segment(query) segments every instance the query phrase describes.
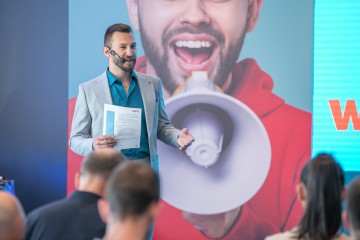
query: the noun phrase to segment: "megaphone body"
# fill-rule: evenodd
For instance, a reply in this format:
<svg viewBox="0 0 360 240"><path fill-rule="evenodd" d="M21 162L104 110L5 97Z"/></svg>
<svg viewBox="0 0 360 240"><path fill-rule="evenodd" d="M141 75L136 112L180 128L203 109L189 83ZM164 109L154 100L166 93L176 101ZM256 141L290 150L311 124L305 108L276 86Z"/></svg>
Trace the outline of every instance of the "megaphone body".
<svg viewBox="0 0 360 240"><path fill-rule="evenodd" d="M271 146L266 130L261 121L251 109L238 100L225 94L215 91L216 87L208 80L204 81L204 74L200 74L200 77L193 74L193 79L189 81L182 92L166 101L166 110L169 118L176 128L182 128L186 127L196 140L186 151L180 151L160 142L158 146L159 171L161 180L161 191L162 199L171 205L183 211L200 214L215 214L229 211L242 205L255 195L265 181L270 167L271 157Z"/></svg>

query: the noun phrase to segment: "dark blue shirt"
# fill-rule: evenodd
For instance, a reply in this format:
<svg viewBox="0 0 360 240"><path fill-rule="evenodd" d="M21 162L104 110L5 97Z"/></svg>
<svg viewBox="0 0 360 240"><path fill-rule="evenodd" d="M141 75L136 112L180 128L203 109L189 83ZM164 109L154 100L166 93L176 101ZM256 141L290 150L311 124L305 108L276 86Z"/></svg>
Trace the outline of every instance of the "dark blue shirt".
<svg viewBox="0 0 360 240"><path fill-rule="evenodd" d="M123 154L130 159L139 159L144 158L149 156L149 150L147 129L146 122L143 100L136 75L134 71L132 71L131 76L129 88L127 95L121 81L111 74L107 68L106 74L108 78L111 96L114 105L118 106L134 108L141 108L141 127L140 146L139 148L125 149L121 150Z"/></svg>
<svg viewBox="0 0 360 240"><path fill-rule="evenodd" d="M26 220L26 231L24 240L30 240L69 239L91 239L95 237L104 237L106 227L101 219L97 207L97 203L101 196L90 192L80 191L76 191L69 196L70 197L43 206L29 213Z"/></svg>

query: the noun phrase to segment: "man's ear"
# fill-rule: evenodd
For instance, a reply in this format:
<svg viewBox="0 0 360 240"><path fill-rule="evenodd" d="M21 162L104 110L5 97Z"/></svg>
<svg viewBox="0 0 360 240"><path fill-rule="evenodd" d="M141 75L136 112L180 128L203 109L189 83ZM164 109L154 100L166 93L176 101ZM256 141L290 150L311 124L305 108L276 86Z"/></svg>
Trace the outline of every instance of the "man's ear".
<svg viewBox="0 0 360 240"><path fill-rule="evenodd" d="M76 171L74 181L74 185L76 190L79 190L80 184L80 174L81 173L77 172Z"/></svg>
<svg viewBox="0 0 360 240"><path fill-rule="evenodd" d="M138 11L139 7L138 2L140 0L126 0L127 7L128 11L129 18L132 26L137 30L139 30L139 18Z"/></svg>
<svg viewBox="0 0 360 240"><path fill-rule="evenodd" d="M159 201L157 202L155 202L151 204L149 211L150 218L153 220L158 214L161 209L161 202Z"/></svg>
<svg viewBox="0 0 360 240"><path fill-rule="evenodd" d="M112 57L111 56L109 47L105 46L103 48L103 54L108 58Z"/></svg>
<svg viewBox="0 0 360 240"><path fill-rule="evenodd" d="M307 196L305 185L303 183L299 183L296 187L296 191L298 200L302 202L306 200Z"/></svg>
<svg viewBox="0 0 360 240"><path fill-rule="evenodd" d="M109 211L108 207L109 207L108 203L105 199L101 198L102 199L99 199L97 203L98 209L99 214L101 218L104 223L107 223L107 220L109 216Z"/></svg>
<svg viewBox="0 0 360 240"><path fill-rule="evenodd" d="M246 32L252 32L255 27L259 18L259 15L263 4L263 0L250 0L249 3L248 8L247 25Z"/></svg>

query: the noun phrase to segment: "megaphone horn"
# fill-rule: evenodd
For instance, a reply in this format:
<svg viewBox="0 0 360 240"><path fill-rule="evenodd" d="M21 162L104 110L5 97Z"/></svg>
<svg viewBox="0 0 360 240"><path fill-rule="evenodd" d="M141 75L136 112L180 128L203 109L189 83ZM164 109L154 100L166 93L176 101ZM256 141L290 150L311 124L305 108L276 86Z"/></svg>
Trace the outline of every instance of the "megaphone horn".
<svg viewBox="0 0 360 240"><path fill-rule="evenodd" d="M174 126L180 128L187 127L195 140L185 153L159 142L158 149L162 199L177 208L188 212L200 214L214 214L228 211L240 206L251 198L260 188L264 182L269 170L271 158L270 142L266 131L262 123L253 111L244 104L233 97L214 91L215 87L212 82L207 79L207 75L203 73L195 73L182 92L166 101L167 114Z"/></svg>

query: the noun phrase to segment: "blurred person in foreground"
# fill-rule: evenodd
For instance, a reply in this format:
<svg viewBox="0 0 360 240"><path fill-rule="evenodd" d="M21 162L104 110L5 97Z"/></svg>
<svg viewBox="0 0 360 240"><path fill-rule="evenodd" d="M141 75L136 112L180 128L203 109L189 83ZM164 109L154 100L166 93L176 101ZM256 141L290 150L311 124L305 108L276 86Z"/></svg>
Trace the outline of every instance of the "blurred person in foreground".
<svg viewBox="0 0 360 240"><path fill-rule="evenodd" d="M118 167L112 174L106 189L105 197L99 201L98 205L100 213L103 219L107 224L104 240L141 240L145 239L160 208L159 197L160 199L159 179L157 173L147 164L140 162L135 162L129 161Z"/></svg>
<svg viewBox="0 0 360 240"><path fill-rule="evenodd" d="M5 191L0 191L0 240L21 240L23 237L25 229L25 217L23 209L20 203L17 198L13 195Z"/></svg>
<svg viewBox="0 0 360 240"><path fill-rule="evenodd" d="M292 239L311 240L345 240L350 239L345 235L340 233L339 230L342 225L341 217L342 211L342 202L345 198L344 175L342 168L331 155L323 153L318 155L306 164L301 173L301 181L296 189L298 198L301 202L304 209L304 214L298 226L289 231L271 236L267 237L266 240L288 240Z"/></svg>
<svg viewBox="0 0 360 240"><path fill-rule="evenodd" d="M351 235L351 240L360 240L360 177L358 177L351 181L351 182L348 187L347 191L346 206L347 207L346 211L343 216L344 216L344 220L347 226L349 227Z"/></svg>
<svg viewBox="0 0 360 240"><path fill-rule="evenodd" d="M77 190L71 194L68 198L51 203L34 210L28 216L26 222L26 231L25 240L48 240L91 239L94 237L102 237L105 232L105 225L101 219L97 209L97 201L102 198L104 193L106 183L113 169L125 160L122 154L110 148L103 148L95 151L91 153L83 160L80 172L75 177L75 185Z"/></svg>

